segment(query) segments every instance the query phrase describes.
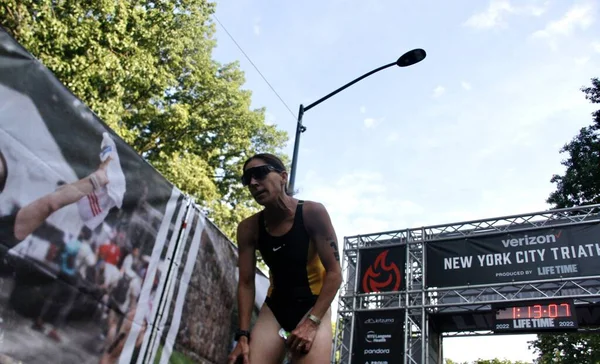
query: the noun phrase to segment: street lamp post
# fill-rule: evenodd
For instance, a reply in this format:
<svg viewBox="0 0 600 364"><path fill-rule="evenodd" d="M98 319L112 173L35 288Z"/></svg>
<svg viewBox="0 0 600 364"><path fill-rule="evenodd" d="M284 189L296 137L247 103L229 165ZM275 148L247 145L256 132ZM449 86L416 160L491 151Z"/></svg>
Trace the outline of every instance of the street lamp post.
<svg viewBox="0 0 600 364"><path fill-rule="evenodd" d="M297 123L292 161L290 178L288 187L288 191L292 193L294 192L295 179L297 170L298 156L300 140L300 136L306 129L302 122L304 113L324 101L354 84L367 77L382 70L393 66L406 67L417 63L423 60L426 56L426 52L422 49L414 49L405 53L396 61L380 67L369 72L361 76L339 88L327 95L305 107L301 104L299 108Z"/></svg>

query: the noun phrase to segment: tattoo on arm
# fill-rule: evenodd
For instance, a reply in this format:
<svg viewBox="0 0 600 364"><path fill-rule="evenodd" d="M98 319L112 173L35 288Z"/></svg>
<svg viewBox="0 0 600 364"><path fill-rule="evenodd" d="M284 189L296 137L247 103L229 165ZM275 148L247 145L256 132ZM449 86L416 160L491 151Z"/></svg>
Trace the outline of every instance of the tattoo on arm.
<svg viewBox="0 0 600 364"><path fill-rule="evenodd" d="M337 261L341 260L340 259L337 244L335 240L333 240L330 242L330 246L333 248L334 252L334 256Z"/></svg>

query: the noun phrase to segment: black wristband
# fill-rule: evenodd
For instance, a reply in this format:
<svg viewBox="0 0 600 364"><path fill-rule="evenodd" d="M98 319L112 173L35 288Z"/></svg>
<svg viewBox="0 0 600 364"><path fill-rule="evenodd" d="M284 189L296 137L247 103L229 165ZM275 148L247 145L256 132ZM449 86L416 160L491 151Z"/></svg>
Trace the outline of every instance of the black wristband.
<svg viewBox="0 0 600 364"><path fill-rule="evenodd" d="M244 330L238 330L235 335L235 341L239 341L239 340L242 336L246 336L250 341L250 331Z"/></svg>

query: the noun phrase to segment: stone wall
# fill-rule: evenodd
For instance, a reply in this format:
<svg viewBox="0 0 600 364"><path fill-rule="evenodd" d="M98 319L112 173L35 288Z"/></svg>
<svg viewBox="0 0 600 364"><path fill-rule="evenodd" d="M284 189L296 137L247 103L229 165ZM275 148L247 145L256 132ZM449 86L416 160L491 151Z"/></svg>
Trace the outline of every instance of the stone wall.
<svg viewBox="0 0 600 364"><path fill-rule="evenodd" d="M237 280L236 273L237 257L229 241L211 224L207 223L202 233L201 244L187 292L177 339L173 351L180 352L195 362L206 363L226 363L231 347L236 326L235 322L237 307Z"/></svg>

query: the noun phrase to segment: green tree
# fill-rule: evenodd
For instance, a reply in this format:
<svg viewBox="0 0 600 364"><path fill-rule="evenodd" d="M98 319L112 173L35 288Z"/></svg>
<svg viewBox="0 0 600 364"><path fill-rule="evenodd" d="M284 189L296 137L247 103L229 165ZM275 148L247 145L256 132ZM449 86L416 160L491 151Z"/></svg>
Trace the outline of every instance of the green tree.
<svg viewBox="0 0 600 364"><path fill-rule="evenodd" d="M552 192L547 200L555 208L560 208L600 203L600 145L599 141L600 119L600 109L592 113L594 119L592 124L581 129L578 135L574 138L559 151L563 153L568 153L568 158L561 163L566 169L563 175L552 175L551 182L556 184L556 191ZM588 100L594 103L600 103L600 79L593 78L591 87L581 88Z"/></svg>
<svg viewBox="0 0 600 364"><path fill-rule="evenodd" d="M206 0L150 1L146 0L112 1L69 0L0 0L0 17L4 28L45 65L75 94L142 156L185 193L194 197L213 221L230 237L234 237L236 224L258 207L239 183L243 160L257 151L278 152L287 139L287 134L265 123L264 109L251 109L251 93L243 89L244 75L237 63L221 64L212 59L212 51L216 44L214 37L215 29L210 17L216 5Z"/></svg>
<svg viewBox="0 0 600 364"><path fill-rule="evenodd" d="M578 135L561 149L561 153L568 153L568 158L561 163L566 167L564 175L554 175L551 180L556 186L556 191L552 192L547 200L554 208L560 208L600 203L600 141L599 137L600 123L600 109L592 113L594 123L581 129ZM597 334L577 333L564 333L562 334L538 334L537 339L530 342L530 346L538 355L539 364L556 363L572 364L581 363L600 363L600 338ZM585 87L581 89L589 101L596 104L600 104L600 82L599 78L593 78L591 87Z"/></svg>
<svg viewBox="0 0 600 364"><path fill-rule="evenodd" d="M538 354L538 364L544 364L556 363L567 364L592 363L600 363L600 335L596 334L578 333L566 333L564 334L539 334L536 340L532 341L531 345Z"/></svg>

